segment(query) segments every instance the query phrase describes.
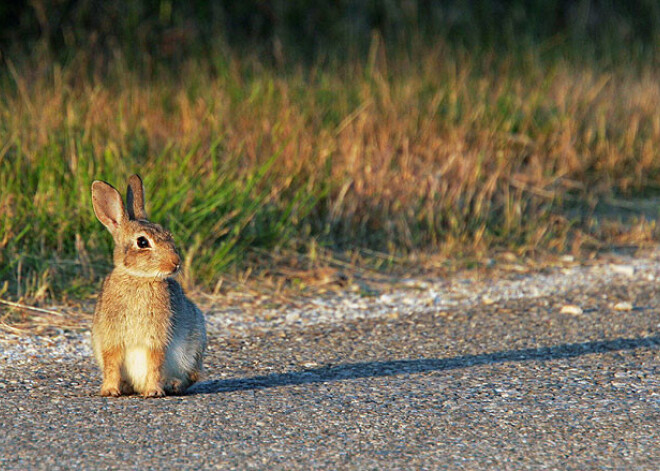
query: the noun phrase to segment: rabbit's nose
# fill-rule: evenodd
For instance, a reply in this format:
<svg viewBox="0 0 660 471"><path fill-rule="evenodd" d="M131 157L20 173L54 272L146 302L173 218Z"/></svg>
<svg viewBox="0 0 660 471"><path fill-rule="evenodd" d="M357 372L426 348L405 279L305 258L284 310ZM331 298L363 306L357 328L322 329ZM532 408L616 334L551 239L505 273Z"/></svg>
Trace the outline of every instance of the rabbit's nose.
<svg viewBox="0 0 660 471"><path fill-rule="evenodd" d="M177 254L173 254L170 260L170 261L174 268L174 271L178 271L181 266L181 259L179 255Z"/></svg>

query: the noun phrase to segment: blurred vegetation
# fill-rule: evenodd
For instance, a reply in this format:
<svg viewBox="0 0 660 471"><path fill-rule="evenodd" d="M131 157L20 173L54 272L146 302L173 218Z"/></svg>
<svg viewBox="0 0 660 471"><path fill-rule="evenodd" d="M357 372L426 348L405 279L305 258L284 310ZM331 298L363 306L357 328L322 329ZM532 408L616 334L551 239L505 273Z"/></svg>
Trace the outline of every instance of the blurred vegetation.
<svg viewBox="0 0 660 471"><path fill-rule="evenodd" d="M109 270L111 238L93 216L89 191L92 180L103 179L123 190L127 176L136 171L145 179L150 216L172 229L186 257L184 281L212 291L224 272L268 266L288 254L300 254L309 264L324 263L319 254L378 250L387 257L431 252L449 258L485 255L501 249L522 253L579 251L583 248L644 242L655 237L655 224L640 217L623 226L618 215L606 220L597 214L600 200L655 195L660 191L660 7L657 2L557 1L316 1L173 2L169 1L34 0L0 3L0 295L37 301L86 295Z"/></svg>
<svg viewBox="0 0 660 471"><path fill-rule="evenodd" d="M132 68L139 69L154 63L181 63L191 57L212 62L220 49L227 48L238 53L257 54L261 60L281 65L305 61L316 65L323 60L363 58L370 47L374 31L380 35L388 48L407 52L435 40L472 51L514 52L537 47L582 59L593 54L603 60L622 55L642 56L657 52L660 30L660 4L653 0L619 2L608 0L553 0L533 2L518 0L387 0L323 0L313 2L294 0L203 1L147 0L125 1L107 0L27 0L4 2L0 6L0 46L9 55L30 53L37 46L53 52L56 59L65 61L82 49L104 60L120 53Z"/></svg>

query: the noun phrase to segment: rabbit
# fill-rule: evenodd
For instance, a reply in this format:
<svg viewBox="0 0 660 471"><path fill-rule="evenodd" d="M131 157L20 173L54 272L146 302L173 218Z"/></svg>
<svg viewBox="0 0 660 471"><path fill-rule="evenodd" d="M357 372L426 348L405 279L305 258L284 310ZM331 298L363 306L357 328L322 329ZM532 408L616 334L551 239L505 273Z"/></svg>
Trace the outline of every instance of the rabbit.
<svg viewBox="0 0 660 471"><path fill-rule="evenodd" d="M182 263L170 233L159 225L148 221L145 209L144 187L141 178L136 174L129 177L125 209L120 193L108 183L97 180L92 183L92 201L95 215L111 234L114 240L114 268L104 281L95 309L92 328L92 344L95 357L103 373L103 381L100 396L116 396L137 393L147 397L160 397L166 394L181 394L200 378L207 341L204 316L197 306L187 298L178 282L173 279Z"/></svg>

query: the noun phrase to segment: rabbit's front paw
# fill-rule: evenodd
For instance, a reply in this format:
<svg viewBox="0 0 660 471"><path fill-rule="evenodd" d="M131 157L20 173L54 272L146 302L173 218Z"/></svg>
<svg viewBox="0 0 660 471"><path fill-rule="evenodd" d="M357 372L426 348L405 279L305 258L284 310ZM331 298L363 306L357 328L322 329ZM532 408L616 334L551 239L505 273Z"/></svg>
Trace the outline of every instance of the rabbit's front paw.
<svg viewBox="0 0 660 471"><path fill-rule="evenodd" d="M148 398L153 398L166 396L163 390L159 385L158 387L152 388L144 392L143 397Z"/></svg>
<svg viewBox="0 0 660 471"><path fill-rule="evenodd" d="M113 397L117 397L121 395L120 389L118 387L114 386L105 386L101 388L100 394L101 396L106 397L112 396Z"/></svg>

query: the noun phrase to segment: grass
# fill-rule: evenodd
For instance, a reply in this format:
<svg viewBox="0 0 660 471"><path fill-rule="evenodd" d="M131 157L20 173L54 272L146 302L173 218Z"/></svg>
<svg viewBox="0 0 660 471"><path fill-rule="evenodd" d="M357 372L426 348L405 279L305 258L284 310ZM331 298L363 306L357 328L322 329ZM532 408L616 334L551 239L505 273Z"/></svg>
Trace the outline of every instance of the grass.
<svg viewBox="0 0 660 471"><path fill-rule="evenodd" d="M479 256L495 250L577 252L584 246L646 240L654 236L654 224L641 219L626 227L593 217L597 201L607 197L653 195L660 189L660 78L656 65L624 62L606 68L593 59L580 63L532 51L511 56L467 53L440 45L413 55L388 54L376 37L366 61L276 71L254 59L230 57L209 68L189 60L177 74L163 73L148 81L127 69L119 58L94 75L82 54L63 67L49 60L10 64L0 80L0 292L7 297L37 301L85 296L110 269L111 238L93 215L89 191L92 180L101 178L123 189L128 175L138 171L145 179L150 217L172 229L186 258L186 283L213 290L222 274L265 264L264 253L316 253L319 247L336 252L366 249L393 255L434 253L450 257Z"/></svg>

